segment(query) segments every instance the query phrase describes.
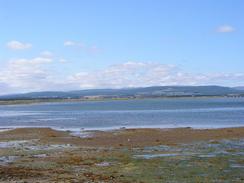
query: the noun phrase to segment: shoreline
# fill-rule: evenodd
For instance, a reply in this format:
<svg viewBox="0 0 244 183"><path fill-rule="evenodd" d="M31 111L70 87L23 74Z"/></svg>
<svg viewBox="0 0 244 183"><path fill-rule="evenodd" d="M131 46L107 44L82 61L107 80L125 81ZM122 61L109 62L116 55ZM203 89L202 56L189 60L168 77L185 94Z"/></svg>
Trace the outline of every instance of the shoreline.
<svg viewBox="0 0 244 183"><path fill-rule="evenodd" d="M136 98L111 98L93 99L61 99L63 98L57 99L14 99L0 99L0 106L11 105L30 105L45 104L66 103L70 103L75 102L73 103L84 102L94 102L113 101L117 101L136 100L149 100L156 99L154 100L163 99L192 99L211 98L244 98L244 96L232 97L234 96L221 96L215 95L211 96L205 95L207 96L172 96L158 97L154 97Z"/></svg>
<svg viewBox="0 0 244 183"><path fill-rule="evenodd" d="M244 128L244 125L186 125L182 126L178 125L152 125L132 126L122 126L102 127L66 127L46 126L34 126L36 125L30 126L18 126L12 125L14 126L0 126L0 132L3 131L7 131L16 129L20 129L37 128L35 129L41 128L39 129L45 128L49 128L56 131L78 132L95 131L105 131L103 132L110 131L130 129L176 129L183 129L188 128L186 129L201 130L221 129L232 128Z"/></svg>

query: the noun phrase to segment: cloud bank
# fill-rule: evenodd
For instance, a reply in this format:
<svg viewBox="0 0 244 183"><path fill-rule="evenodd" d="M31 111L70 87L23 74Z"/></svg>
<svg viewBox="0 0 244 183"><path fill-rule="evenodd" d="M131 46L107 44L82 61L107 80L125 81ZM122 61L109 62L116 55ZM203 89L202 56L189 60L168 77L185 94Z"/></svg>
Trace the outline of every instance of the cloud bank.
<svg viewBox="0 0 244 183"><path fill-rule="evenodd" d="M61 78L54 73L48 70L48 65L54 62L53 58L50 58L41 56L29 59L20 59L10 60L5 68L0 69L0 85L1 89L0 94L12 93L47 90L68 90L100 88L112 88L135 87L160 86L169 85L211 85L209 84L225 85L229 83L238 82L244 80L244 73L205 73L194 74L186 72L179 68L173 65L169 65L147 62L128 62L116 65L112 65L104 69L90 72L80 72ZM55 61L61 64L59 60Z"/></svg>
<svg viewBox="0 0 244 183"><path fill-rule="evenodd" d="M32 90L39 90L46 89L48 88L47 84L45 87L45 84L48 79L50 75L43 67L44 64L48 64L52 62L53 60L49 58L41 57L34 57L36 58L28 59L18 59L10 60L5 68L1 69L0 72L0 83L6 85L1 87L1 93L4 93L2 89L7 88L9 92L13 93L18 92Z"/></svg>
<svg viewBox="0 0 244 183"><path fill-rule="evenodd" d="M76 83L81 88L112 88L135 87L157 86L172 85L205 85L214 84L225 85L228 81L230 82L239 81L244 78L244 74L241 73L237 74L230 73L228 74L224 73L220 73L202 74L203 73L195 74L189 73L184 71L176 66L172 65L167 65L154 63L132 62L127 62L122 64L117 65L113 65L105 69L93 72L82 72L75 74L69 78L69 82Z"/></svg>

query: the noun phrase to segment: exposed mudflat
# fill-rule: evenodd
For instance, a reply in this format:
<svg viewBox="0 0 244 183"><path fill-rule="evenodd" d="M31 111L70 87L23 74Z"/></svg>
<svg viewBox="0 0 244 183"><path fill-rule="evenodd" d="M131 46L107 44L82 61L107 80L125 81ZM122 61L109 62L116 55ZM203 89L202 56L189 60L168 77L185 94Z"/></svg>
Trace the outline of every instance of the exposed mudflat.
<svg viewBox="0 0 244 183"><path fill-rule="evenodd" d="M7 131L0 131L0 182L75 182L112 182L116 183L135 182L227 182L244 182L244 128L208 129L193 129L189 128L169 129L125 129L109 131L80 131L86 135L79 135L66 131L58 131L48 128L20 128Z"/></svg>

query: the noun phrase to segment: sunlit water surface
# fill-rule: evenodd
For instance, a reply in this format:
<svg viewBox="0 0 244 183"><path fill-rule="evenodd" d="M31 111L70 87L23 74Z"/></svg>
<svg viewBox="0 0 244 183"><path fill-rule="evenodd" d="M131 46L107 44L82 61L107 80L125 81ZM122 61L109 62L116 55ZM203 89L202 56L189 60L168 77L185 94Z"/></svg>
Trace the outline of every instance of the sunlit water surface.
<svg viewBox="0 0 244 183"><path fill-rule="evenodd" d="M51 127L61 129L78 129L82 128L87 129L107 129L125 127L159 127L163 128L182 127L205 128L212 128L229 127L244 126L244 98L174 98L170 99L150 99L136 100L94 101L78 102L56 103L47 103L37 104L0 106L0 128L13 127L31 127L35 126L40 127Z"/></svg>

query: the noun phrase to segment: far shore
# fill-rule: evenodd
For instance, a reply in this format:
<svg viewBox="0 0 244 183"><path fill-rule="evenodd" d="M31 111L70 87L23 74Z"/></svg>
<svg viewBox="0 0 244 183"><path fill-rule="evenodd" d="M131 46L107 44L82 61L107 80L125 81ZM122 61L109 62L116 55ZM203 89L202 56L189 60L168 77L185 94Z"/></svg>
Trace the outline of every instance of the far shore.
<svg viewBox="0 0 244 183"><path fill-rule="evenodd" d="M47 99L49 98L41 99L0 99L0 106L3 105L22 105L29 104L48 103L53 103L72 102L77 102L96 101L107 101L130 100L134 100L153 99L176 99L191 98L195 99L202 98L243 98L243 96L234 97L232 96L167 96L163 97L129 97L107 98L99 98L89 99L81 98L77 99L59 98L56 99L54 98Z"/></svg>

